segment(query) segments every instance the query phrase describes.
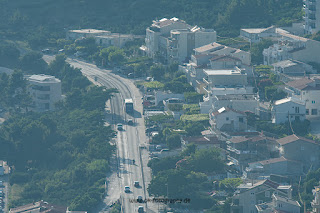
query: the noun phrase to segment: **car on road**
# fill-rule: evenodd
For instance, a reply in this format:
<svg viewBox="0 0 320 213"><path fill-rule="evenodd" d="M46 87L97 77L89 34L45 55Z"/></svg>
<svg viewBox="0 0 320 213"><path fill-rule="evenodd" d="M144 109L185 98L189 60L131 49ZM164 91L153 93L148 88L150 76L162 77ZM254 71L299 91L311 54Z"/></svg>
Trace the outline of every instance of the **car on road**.
<svg viewBox="0 0 320 213"><path fill-rule="evenodd" d="M120 122L118 125L117 123L117 130L121 131L122 129L123 131L123 126Z"/></svg>
<svg viewBox="0 0 320 213"><path fill-rule="evenodd" d="M129 186L125 186L125 190L124 188L125 193L130 193L130 187Z"/></svg>
<svg viewBox="0 0 320 213"><path fill-rule="evenodd" d="M135 187L139 187L140 185L139 186L139 181L134 181L134 185Z"/></svg>
<svg viewBox="0 0 320 213"><path fill-rule="evenodd" d="M139 206L138 209L138 213L144 213L144 207L143 206Z"/></svg>
<svg viewBox="0 0 320 213"><path fill-rule="evenodd" d="M137 198L137 202L142 203L143 203L143 199L142 196L138 196Z"/></svg>
<svg viewBox="0 0 320 213"><path fill-rule="evenodd" d="M133 119L128 119L127 121L128 125L133 125L134 124Z"/></svg>
<svg viewBox="0 0 320 213"><path fill-rule="evenodd" d="M128 78L134 78L134 73L130 73L126 76L128 76Z"/></svg>

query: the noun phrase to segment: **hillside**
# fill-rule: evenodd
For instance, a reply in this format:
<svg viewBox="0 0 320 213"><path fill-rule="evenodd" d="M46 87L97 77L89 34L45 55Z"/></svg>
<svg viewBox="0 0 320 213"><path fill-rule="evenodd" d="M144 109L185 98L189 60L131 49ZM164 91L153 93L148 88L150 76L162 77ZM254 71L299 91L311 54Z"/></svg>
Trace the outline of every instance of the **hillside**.
<svg viewBox="0 0 320 213"><path fill-rule="evenodd" d="M287 25L294 21L298 21L302 16L302 0L196 0L120 0L116 1L112 0L30 0L0 0L0 35L15 37L24 39L32 34L42 35L42 39L47 36L54 37L64 36L64 29L91 28L107 29L118 32L143 34L146 26L150 25L151 21L156 18L169 17L177 17L185 20L191 24L196 24L208 28L215 28L221 36L234 36L238 34L240 27L265 27L272 24Z"/></svg>

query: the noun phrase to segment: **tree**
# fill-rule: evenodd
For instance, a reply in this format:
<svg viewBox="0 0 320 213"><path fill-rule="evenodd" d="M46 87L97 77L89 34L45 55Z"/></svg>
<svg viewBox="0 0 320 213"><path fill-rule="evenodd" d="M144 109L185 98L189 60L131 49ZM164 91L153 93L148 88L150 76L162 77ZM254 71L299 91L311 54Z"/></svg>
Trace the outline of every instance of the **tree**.
<svg viewBox="0 0 320 213"><path fill-rule="evenodd" d="M190 103L198 104L198 103L203 101L203 95L196 92L185 92L184 95L187 102Z"/></svg>
<svg viewBox="0 0 320 213"><path fill-rule="evenodd" d="M125 60L125 55L123 50L116 50L118 51L110 52L108 56L108 60L109 62L117 65L122 64Z"/></svg>
<svg viewBox="0 0 320 213"><path fill-rule="evenodd" d="M47 64L42 58L42 54L37 52L32 51L34 52L29 52L24 55L20 58L20 68L28 73L33 74L38 74L45 73L47 68Z"/></svg>
<svg viewBox="0 0 320 213"><path fill-rule="evenodd" d="M165 69L163 65L159 64L155 64L151 66L150 69L151 76L154 77L155 80L160 80L164 77L165 71Z"/></svg>
<svg viewBox="0 0 320 213"><path fill-rule="evenodd" d="M166 139L166 143L170 149L178 148L181 147L181 140L179 135L177 134L173 134L169 136Z"/></svg>
<svg viewBox="0 0 320 213"><path fill-rule="evenodd" d="M196 136L201 135L201 132L205 129L203 124L199 122L192 122L190 123L185 126L185 130L187 131L187 135L190 136Z"/></svg>

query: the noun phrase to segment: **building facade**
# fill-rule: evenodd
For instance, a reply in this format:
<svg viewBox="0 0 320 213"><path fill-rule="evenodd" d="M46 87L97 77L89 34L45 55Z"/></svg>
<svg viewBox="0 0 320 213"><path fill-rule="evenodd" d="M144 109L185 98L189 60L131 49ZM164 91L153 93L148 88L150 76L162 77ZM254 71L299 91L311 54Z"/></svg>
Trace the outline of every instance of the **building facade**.
<svg viewBox="0 0 320 213"><path fill-rule="evenodd" d="M54 110L55 109L55 105L58 101L62 100L61 83L61 81L53 76L46 75L42 74L43 75L35 75L27 76L28 83L30 84L29 91L33 99L33 105L31 109L39 112L46 111Z"/></svg>
<svg viewBox="0 0 320 213"><path fill-rule="evenodd" d="M286 98L276 101L275 102L272 108L272 123L279 124L289 122L300 121L304 121L306 116L306 111L305 102L295 98L289 97L290 98Z"/></svg>
<svg viewBox="0 0 320 213"><path fill-rule="evenodd" d="M320 0L304 0L304 10L305 14L304 18L305 22L304 27L305 33L309 34L316 33L320 30Z"/></svg>
<svg viewBox="0 0 320 213"><path fill-rule="evenodd" d="M193 27L189 25L184 21L177 18L173 18L169 19L163 18L163 19L154 21L150 27L146 29L145 48L146 55L152 58L162 58L166 62L171 62L175 61L182 62L187 62L192 54L193 49L204 45L216 41L216 32L212 29L206 29L196 26Z"/></svg>

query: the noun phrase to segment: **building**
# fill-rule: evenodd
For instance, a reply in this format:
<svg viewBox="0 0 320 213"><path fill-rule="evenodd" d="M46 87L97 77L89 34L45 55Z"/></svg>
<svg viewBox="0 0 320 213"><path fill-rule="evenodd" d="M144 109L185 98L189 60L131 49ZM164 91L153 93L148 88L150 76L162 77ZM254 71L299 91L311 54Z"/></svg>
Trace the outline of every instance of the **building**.
<svg viewBox="0 0 320 213"><path fill-rule="evenodd" d="M264 160L278 155L278 151L276 148L276 143L274 139L266 137L262 135L255 135L253 136L234 136L227 140L227 150L229 151L230 155L233 159L236 159L239 165L245 167L252 162Z"/></svg>
<svg viewBox="0 0 320 213"><path fill-rule="evenodd" d="M48 213L66 213L67 209L67 207L53 205L48 203L49 202L41 201L37 201L39 202L34 202L26 205L10 209L9 212L10 213L41 213L39 212Z"/></svg>
<svg viewBox="0 0 320 213"><path fill-rule="evenodd" d="M313 211L311 212L316 213L320 213L320 186L316 186L315 189L312 190L314 196L314 200L311 203L311 207L312 205Z"/></svg>
<svg viewBox="0 0 320 213"><path fill-rule="evenodd" d="M264 64L266 65L270 65L277 62L290 59L301 61L305 63L313 62L317 64L320 59L320 42L306 38L294 35L287 33L278 33L281 37L276 44L273 45L268 48L263 50Z"/></svg>
<svg viewBox="0 0 320 213"><path fill-rule="evenodd" d="M305 102L302 101L296 98L290 97L289 98L285 98L280 100L275 101L274 105L272 107L272 123L279 124L289 122L300 121L304 121L306 116L306 111Z"/></svg>
<svg viewBox="0 0 320 213"><path fill-rule="evenodd" d="M231 108L240 111L249 111L253 113L257 113L257 109L259 108L259 102L258 97L254 94L227 94L225 95L217 95L213 97L212 104L213 110L217 110L223 107Z"/></svg>
<svg viewBox="0 0 320 213"><path fill-rule="evenodd" d="M209 114L210 119L210 123L214 129L222 131L246 131L247 129L247 115L243 112L228 108L224 107L220 109Z"/></svg>
<svg viewBox="0 0 320 213"><path fill-rule="evenodd" d="M280 37L279 34L279 32L284 32L288 33L288 32L280 28L277 28L273 26L271 26L267 28L259 28L241 29L240 32L240 37L241 37L248 41L253 43L257 43L261 41L264 38L276 38Z"/></svg>
<svg viewBox="0 0 320 213"><path fill-rule="evenodd" d="M295 135L292 135L276 140L279 145L280 155L289 160L292 160L297 161L303 164L303 169L305 173L311 169L318 169L320 166L320 143L306 138Z"/></svg>
<svg viewBox="0 0 320 213"><path fill-rule="evenodd" d="M270 180L264 180L256 183L250 183L242 184L236 189L238 189L235 193L232 199L231 209L231 213L257 213L258 211L256 207L257 204L267 203L272 201L272 195L275 194L287 198L291 199L292 195L292 187L289 185L281 185L277 183Z"/></svg>
<svg viewBox="0 0 320 213"><path fill-rule="evenodd" d="M135 38L134 36L129 34L112 33L109 35L105 35L95 36L95 40L97 45L104 47L114 46L118 47L123 48L125 44L129 41L133 41Z"/></svg>
<svg viewBox="0 0 320 213"><path fill-rule="evenodd" d="M245 86L248 84L247 79L247 74L243 74L239 68L237 69L221 70L205 69L204 71L205 77L203 80L206 84L208 88L217 87L229 87L231 86L236 87L236 86L240 87Z"/></svg>
<svg viewBox="0 0 320 213"><path fill-rule="evenodd" d="M62 100L61 83L61 81L53 76L46 75L42 74L38 75L34 75L28 76L25 78L27 79L29 84L30 84L29 91L33 99L33 105L30 109L37 111L48 111L53 110L55 109L55 105L58 101Z"/></svg>
<svg viewBox="0 0 320 213"><path fill-rule="evenodd" d="M261 177L270 176L271 174L280 175L286 176L301 175L303 171L302 164L299 162L287 159L282 156L283 157L275 158L271 158L266 160L255 162L250 163L247 165L249 165L245 170L246 175L245 173L246 178L253 179L251 178L255 179Z"/></svg>
<svg viewBox="0 0 320 213"><path fill-rule="evenodd" d="M86 38L100 36L104 36L111 35L111 32L109 31L93 29L81 29L79 30L71 30L67 31L67 32L66 38L69 40L74 40L82 38Z"/></svg>
<svg viewBox="0 0 320 213"><path fill-rule="evenodd" d="M318 0L304 0L304 11L305 13L304 18L305 22L304 27L305 33L309 34L316 33L320 30L320 1Z"/></svg>
<svg viewBox="0 0 320 213"><path fill-rule="evenodd" d="M278 75L281 76L281 75L296 76L304 76L307 74L312 74L316 73L316 69L315 71L312 66L302 62L295 60L290 59L288 60L280 61L271 65L274 67L273 72Z"/></svg>
<svg viewBox="0 0 320 213"><path fill-rule="evenodd" d="M160 57L164 59L164 61L169 62L177 61L180 62L186 62L190 59L193 49L204 45L216 41L216 32L212 29L206 29L196 26L192 27L184 21L177 18L173 18L169 19L163 18L163 19L154 21L150 27L146 29L146 37L145 41L146 45L144 49L147 55L152 58Z"/></svg>
<svg viewBox="0 0 320 213"><path fill-rule="evenodd" d="M247 65L249 66L251 63L251 56L250 52L248 52L238 49L230 47L214 42L194 49L194 55L211 54L220 55L218 56L228 55L241 60L242 64Z"/></svg>
<svg viewBox="0 0 320 213"><path fill-rule="evenodd" d="M300 213L301 208L300 204L296 201L295 200L280 196L279 195L273 194L272 197L272 202L259 204L257 205L256 206L258 213Z"/></svg>
<svg viewBox="0 0 320 213"><path fill-rule="evenodd" d="M310 119L317 118L320 116L320 79L316 77L312 77L314 78L303 78L293 81L286 83L285 90L291 97L298 99L303 102L305 102L306 114L306 119Z"/></svg>

